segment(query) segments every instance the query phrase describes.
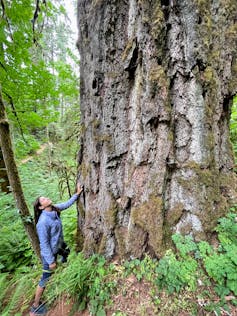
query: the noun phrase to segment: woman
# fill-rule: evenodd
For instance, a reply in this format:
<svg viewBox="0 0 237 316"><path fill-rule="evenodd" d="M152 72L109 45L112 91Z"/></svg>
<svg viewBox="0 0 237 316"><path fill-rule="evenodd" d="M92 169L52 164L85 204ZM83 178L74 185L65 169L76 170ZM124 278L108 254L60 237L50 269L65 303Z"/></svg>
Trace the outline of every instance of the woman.
<svg viewBox="0 0 237 316"><path fill-rule="evenodd" d="M53 271L56 267L56 259L58 254L62 255L62 262L65 262L67 260L67 256L69 252L63 239L62 223L60 217L60 211L69 208L78 198L83 189L83 188L79 183L77 186L77 191L67 202L53 205L51 200L46 197L40 197L35 200L34 206L35 222L40 244L41 256L43 267L43 273L36 290L35 298L33 306L31 308L30 315L40 315L45 314L46 310L44 305L40 304L40 299L44 291L46 284L50 277Z"/></svg>

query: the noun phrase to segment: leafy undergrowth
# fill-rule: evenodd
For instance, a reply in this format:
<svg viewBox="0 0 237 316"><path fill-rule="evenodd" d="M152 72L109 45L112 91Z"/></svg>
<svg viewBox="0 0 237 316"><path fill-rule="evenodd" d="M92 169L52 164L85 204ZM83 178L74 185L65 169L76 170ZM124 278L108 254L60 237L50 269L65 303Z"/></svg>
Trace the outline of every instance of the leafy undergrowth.
<svg viewBox="0 0 237 316"><path fill-rule="evenodd" d="M182 316L189 315L237 315L237 229L236 212L234 208L225 218L221 218L216 229L218 239L214 246L204 241L196 243L190 236L173 235L173 240L176 250L168 250L163 258L159 260L146 256L141 260L137 259L123 262L115 261L108 263L103 256L95 255L89 258L85 258L82 253L77 254L73 251L69 257L69 262L64 266L59 267L47 286L45 293L49 309L48 316L93 315L99 316L160 315L168 316L178 315ZM0 290L2 303L1 315L27 315L27 306L31 304L38 275L36 271L40 272L40 266L35 266L32 272L27 271L10 281L10 287L8 286L9 280L9 275L2 276L0 280Z"/></svg>

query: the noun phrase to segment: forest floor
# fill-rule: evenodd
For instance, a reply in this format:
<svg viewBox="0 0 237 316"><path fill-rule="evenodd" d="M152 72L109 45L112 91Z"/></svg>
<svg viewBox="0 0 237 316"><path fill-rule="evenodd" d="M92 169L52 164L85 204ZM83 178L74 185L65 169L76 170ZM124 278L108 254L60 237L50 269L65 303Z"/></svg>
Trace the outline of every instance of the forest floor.
<svg viewBox="0 0 237 316"><path fill-rule="evenodd" d="M222 307L219 313L205 310L205 306L208 302L197 298L194 293L188 292L177 295L169 295L165 293L160 293L160 303L157 307L149 293L150 289L149 284L143 282L139 282L131 277L126 282L127 291L126 295L121 292L112 297L112 304L106 307L106 316L157 316L155 315L164 316L190 316L194 315L199 316L237 316L237 308L233 306L229 306L229 310L225 311ZM88 316L92 315L87 308L85 311L72 313L73 305L72 301L71 301L66 298L62 298L61 300L57 301L49 311L46 316Z"/></svg>
<svg viewBox="0 0 237 316"><path fill-rule="evenodd" d="M136 277L132 275L125 280L120 280L116 293L112 296L112 300L111 305L106 307L106 316L118 315L119 311L121 316L147 315L148 316L157 315L155 311L155 306L151 299L149 294L150 288L149 284L146 282L141 282L137 281ZM72 302L68 302L65 298L56 303L52 309L47 313L47 316L69 316L72 308ZM91 315L88 310L81 312L77 312L72 315L76 316L87 316Z"/></svg>
<svg viewBox="0 0 237 316"><path fill-rule="evenodd" d="M157 297L151 294L153 289L151 283L144 280L138 281L136 277L133 274L125 279L119 280L116 292L111 299L111 303L107 306L105 306L106 316L177 316L190 316L194 315L199 316L237 316L237 307L234 306L228 303L228 311L221 307L218 313L214 311L208 311L207 305L218 305L220 299L214 294L212 288L199 288L200 293L185 290L179 293L168 294L164 291L157 293ZM72 313L74 302L65 296L55 302L48 311L46 316L88 316L92 315L88 309L80 312L76 311ZM202 298L203 291L209 291L211 300ZM226 297L227 303L231 298ZM97 313L99 315L105 315Z"/></svg>

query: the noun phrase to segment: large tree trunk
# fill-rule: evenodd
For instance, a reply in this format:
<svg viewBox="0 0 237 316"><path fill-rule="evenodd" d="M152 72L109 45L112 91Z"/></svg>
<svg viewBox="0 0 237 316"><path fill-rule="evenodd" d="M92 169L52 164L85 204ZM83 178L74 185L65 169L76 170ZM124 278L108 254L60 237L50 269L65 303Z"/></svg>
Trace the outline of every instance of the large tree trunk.
<svg viewBox="0 0 237 316"><path fill-rule="evenodd" d="M5 164L7 171L8 177L16 202L17 207L18 207L23 224L26 232L34 250L37 256L40 257L40 251L38 239L32 217L27 206L24 196L19 176L14 156L10 134L9 122L7 120L6 116L4 103L2 98L1 89L0 92L0 144Z"/></svg>
<svg viewBox="0 0 237 316"><path fill-rule="evenodd" d="M85 204L80 208L79 219L79 226L84 236L84 251L88 253L99 251L110 257L116 254L121 256L140 257L145 251L158 256L169 246L170 236L175 232L193 235L197 240L209 237L218 218L226 212L230 203L236 200L236 182L233 171L233 158L229 135L229 122L232 99L237 87L236 37L237 31L236 18L237 14L236 3L232 0L194 0L160 1L156 0L100 1L79 0L78 8L79 38L78 43L81 59L80 65L81 75L81 105L82 135L81 150L79 154L80 174L81 181L85 183Z"/></svg>

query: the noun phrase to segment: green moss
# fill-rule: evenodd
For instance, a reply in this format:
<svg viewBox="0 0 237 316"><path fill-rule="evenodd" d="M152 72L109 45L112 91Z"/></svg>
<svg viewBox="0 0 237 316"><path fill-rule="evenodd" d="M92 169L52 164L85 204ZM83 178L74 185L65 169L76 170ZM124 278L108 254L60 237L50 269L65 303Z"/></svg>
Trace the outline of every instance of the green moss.
<svg viewBox="0 0 237 316"><path fill-rule="evenodd" d="M117 214L118 210L117 203L113 201L110 208L104 212L104 216L105 224L108 229L113 229L115 227L116 223Z"/></svg>
<svg viewBox="0 0 237 316"><path fill-rule="evenodd" d="M185 235L187 235L191 233L192 232L192 228L193 228L191 223L187 223L181 227L180 230L180 234Z"/></svg>
<svg viewBox="0 0 237 316"><path fill-rule="evenodd" d="M208 14L209 10L210 1L208 0L194 0L194 4L195 3L198 10L201 16L203 16L207 14Z"/></svg>
<svg viewBox="0 0 237 316"><path fill-rule="evenodd" d="M164 28L165 24L164 14L161 8L160 0L155 2L155 6L153 9L153 14L151 19L152 21L151 25L152 25L151 31L151 35L155 38L157 38L162 30Z"/></svg>
<svg viewBox="0 0 237 316"><path fill-rule="evenodd" d="M195 0L194 3L197 9L198 14L199 12L199 17L201 18L201 22L200 25L197 25L197 30L199 33L202 43L202 49L207 57L209 63L212 64L210 60L210 54L214 49L215 48L210 49L210 44L212 43L212 39L213 33L212 35L213 29L213 25L210 7L210 1L204 0ZM206 74L209 75L211 74Z"/></svg>
<svg viewBox="0 0 237 316"><path fill-rule="evenodd" d="M212 153L213 158L212 161L214 164L214 153L215 141L214 136L211 130L206 136L206 147L209 148L209 149ZM211 124L211 122L209 119L209 124Z"/></svg>
<svg viewBox="0 0 237 316"><path fill-rule="evenodd" d="M103 4L104 0L93 0L92 5L94 7L99 6Z"/></svg>
<svg viewBox="0 0 237 316"><path fill-rule="evenodd" d="M127 252L126 245L126 241L128 233L128 229L125 227L119 227L115 229L115 236L118 246L118 253L121 258L124 258L126 256Z"/></svg>
<svg viewBox="0 0 237 316"><path fill-rule="evenodd" d="M162 66L157 64L156 67L152 68L149 73L148 75L148 79L149 81L157 83L160 87L168 87L168 79L163 67Z"/></svg>
<svg viewBox="0 0 237 316"><path fill-rule="evenodd" d="M83 248L82 252L83 252L86 258L87 258L97 252L98 250L95 243L93 239L85 238L84 245L83 243Z"/></svg>
<svg viewBox="0 0 237 316"><path fill-rule="evenodd" d="M149 24L150 22L149 16L143 16L142 19L143 24Z"/></svg>
<svg viewBox="0 0 237 316"><path fill-rule="evenodd" d="M191 163L186 164L185 168L195 171L193 177L188 179L183 179L181 176L177 181L189 195L191 191L192 196L198 201L199 209L195 211L193 209L193 213L197 212L197 215L201 222L204 230L204 232L210 232L215 226L218 218L222 216L227 212L228 206L226 199L221 192L220 175L218 170L214 168L210 169L202 169L199 165L194 162L189 162Z"/></svg>
<svg viewBox="0 0 237 316"><path fill-rule="evenodd" d="M203 10L204 11L206 7L208 2L210 1L207 0L195 0L195 1L199 8Z"/></svg>
<svg viewBox="0 0 237 316"><path fill-rule="evenodd" d="M77 230L75 241L76 241L76 250L77 252L81 252L83 248L84 241L84 237L81 231Z"/></svg>
<svg viewBox="0 0 237 316"><path fill-rule="evenodd" d="M208 89L208 94L210 97L210 102L215 103L216 97L218 95L217 91L219 82L218 74L219 75L222 68L221 64L226 62L222 60L222 52L225 48L221 44L224 36L226 44L231 50L233 46L232 43L236 40L237 36L237 23L235 22L236 10L236 1L232 0L220 0L219 6L223 11L225 13L218 17L218 30L213 20L211 6L211 2L206 0L195 0L194 2L196 6L198 12L201 19L201 23L197 29L199 33L202 40L202 49L204 50L203 54L205 54L207 58L207 63L208 67L204 72L204 79ZM237 80L231 78L229 85L231 91L236 90Z"/></svg>
<svg viewBox="0 0 237 316"><path fill-rule="evenodd" d="M86 129L85 123L81 123L81 128L80 126L81 132L82 135L85 133Z"/></svg>
<svg viewBox="0 0 237 316"><path fill-rule="evenodd" d="M206 68L203 73L203 76L205 83L211 85L213 88L213 86L216 87L216 77L214 69L210 66L206 67Z"/></svg>
<svg viewBox="0 0 237 316"><path fill-rule="evenodd" d="M106 248L107 239L105 234L103 234L101 239L99 243L98 252L100 254L105 254Z"/></svg>
<svg viewBox="0 0 237 316"><path fill-rule="evenodd" d="M110 78L114 79L119 78L120 74L119 72L109 72L105 75L109 78Z"/></svg>
<svg viewBox="0 0 237 316"><path fill-rule="evenodd" d="M168 141L172 143L173 143L174 139L174 132L170 129L168 133Z"/></svg>
<svg viewBox="0 0 237 316"><path fill-rule="evenodd" d="M220 50L212 50L209 55L209 59L208 62L210 59L210 62L215 63L219 63L220 59L220 54L221 56Z"/></svg>
<svg viewBox="0 0 237 316"><path fill-rule="evenodd" d="M100 128L99 127L101 124L101 120L96 119L92 121L92 125L94 129Z"/></svg>
<svg viewBox="0 0 237 316"><path fill-rule="evenodd" d="M180 219L183 213L184 209L184 207L182 203L177 203L175 206L168 210L167 214L166 215L166 219L167 223L171 226L176 224Z"/></svg>
<svg viewBox="0 0 237 316"><path fill-rule="evenodd" d="M220 178L220 187L222 192L227 193L225 194L229 197L228 202L230 206L233 206L235 204L237 204L237 194L236 196L237 188L237 179L235 174L233 173L225 174L221 173Z"/></svg>
<svg viewBox="0 0 237 316"><path fill-rule="evenodd" d="M203 18L203 26L205 26L206 30L210 32L212 29L212 20L210 15L208 14L206 14Z"/></svg>
<svg viewBox="0 0 237 316"><path fill-rule="evenodd" d="M84 220L85 216L85 211L83 206L80 200L78 198L77 202L77 206L79 210L80 215Z"/></svg>
<svg viewBox="0 0 237 316"><path fill-rule="evenodd" d="M209 65L205 70L203 74L204 75L204 79L209 82L211 82L213 79L213 70Z"/></svg>
<svg viewBox="0 0 237 316"><path fill-rule="evenodd" d="M103 216L104 224L106 231L111 231L115 229L116 223L117 214L118 210L116 201L114 201L113 198L109 209L103 212ZM104 254L106 250L107 237L106 234L103 234L98 244L98 252L102 254Z"/></svg>
<svg viewBox="0 0 237 316"><path fill-rule="evenodd" d="M163 250L162 248L161 256L163 256L164 255L166 250L168 249L172 249L174 246L172 239L173 231L172 229L173 227L165 221L163 227Z"/></svg>
<svg viewBox="0 0 237 316"><path fill-rule="evenodd" d="M203 168L198 164L194 162L190 162L186 164L185 165L185 169L189 169L193 170L196 175L194 175L193 179L190 180L190 179L187 180L180 178L180 183L182 182L183 186L186 182L188 188L190 188L190 184L189 186L188 184L190 181L195 184L196 183L201 185L205 185L207 187L217 186L218 181L219 173L217 169L212 169L214 170Z"/></svg>
<svg viewBox="0 0 237 316"><path fill-rule="evenodd" d="M231 71L232 69L232 78L229 82L229 90L231 93L232 94L236 93L237 85L237 59L235 58L234 62L233 60Z"/></svg>
<svg viewBox="0 0 237 316"><path fill-rule="evenodd" d="M135 39L133 38L129 40L122 55L122 61L125 61L131 51L132 50L133 50L136 44Z"/></svg>
<svg viewBox="0 0 237 316"><path fill-rule="evenodd" d="M143 256L145 247L147 246L147 237L148 233L144 231L145 230L138 225L132 224L129 228L127 241L126 243L127 247L127 251L130 257L139 258L140 258Z"/></svg>
<svg viewBox="0 0 237 316"><path fill-rule="evenodd" d="M233 15L234 19L236 16L236 1L234 0L220 0L220 7L221 7L225 8L230 15Z"/></svg>
<svg viewBox="0 0 237 316"><path fill-rule="evenodd" d="M204 109L205 113L205 122L210 124L210 127L213 123L213 119L214 105L216 105L212 103L214 103L213 100L209 103L209 100L205 100L205 105ZM212 130L211 132L210 130L209 135L213 135Z"/></svg>
<svg viewBox="0 0 237 316"><path fill-rule="evenodd" d="M157 64L151 68L148 74L148 81L150 82L151 90L151 97L153 97L157 95L158 92L159 94L161 99L163 100L164 104L165 110L167 110L168 117L171 112L171 108L170 103L168 99L169 81L164 68L163 66Z"/></svg>
<svg viewBox="0 0 237 316"><path fill-rule="evenodd" d="M78 169L78 172L82 175L83 179L87 179L86 178L89 174L91 169L90 165L89 165L84 162L82 162Z"/></svg>
<svg viewBox="0 0 237 316"><path fill-rule="evenodd" d="M94 140L97 142L110 142L112 138L112 136L107 134L103 134L101 135L96 135L94 136Z"/></svg>
<svg viewBox="0 0 237 316"><path fill-rule="evenodd" d="M160 253L162 248L163 232L163 203L161 198L151 194L148 201L135 208L132 208L131 215L132 223L141 227L144 231L148 233L148 237L149 239L148 244L154 251L157 256L161 254Z"/></svg>
<svg viewBox="0 0 237 316"><path fill-rule="evenodd" d="M97 143L105 143L106 147L108 151L108 153L110 153L114 152L115 148L114 149L114 144L112 135L108 134L96 134L96 130L94 133L94 141Z"/></svg>
<svg viewBox="0 0 237 316"><path fill-rule="evenodd" d="M220 185L223 187L229 187L236 183L236 178L234 174L221 174L220 177Z"/></svg>

